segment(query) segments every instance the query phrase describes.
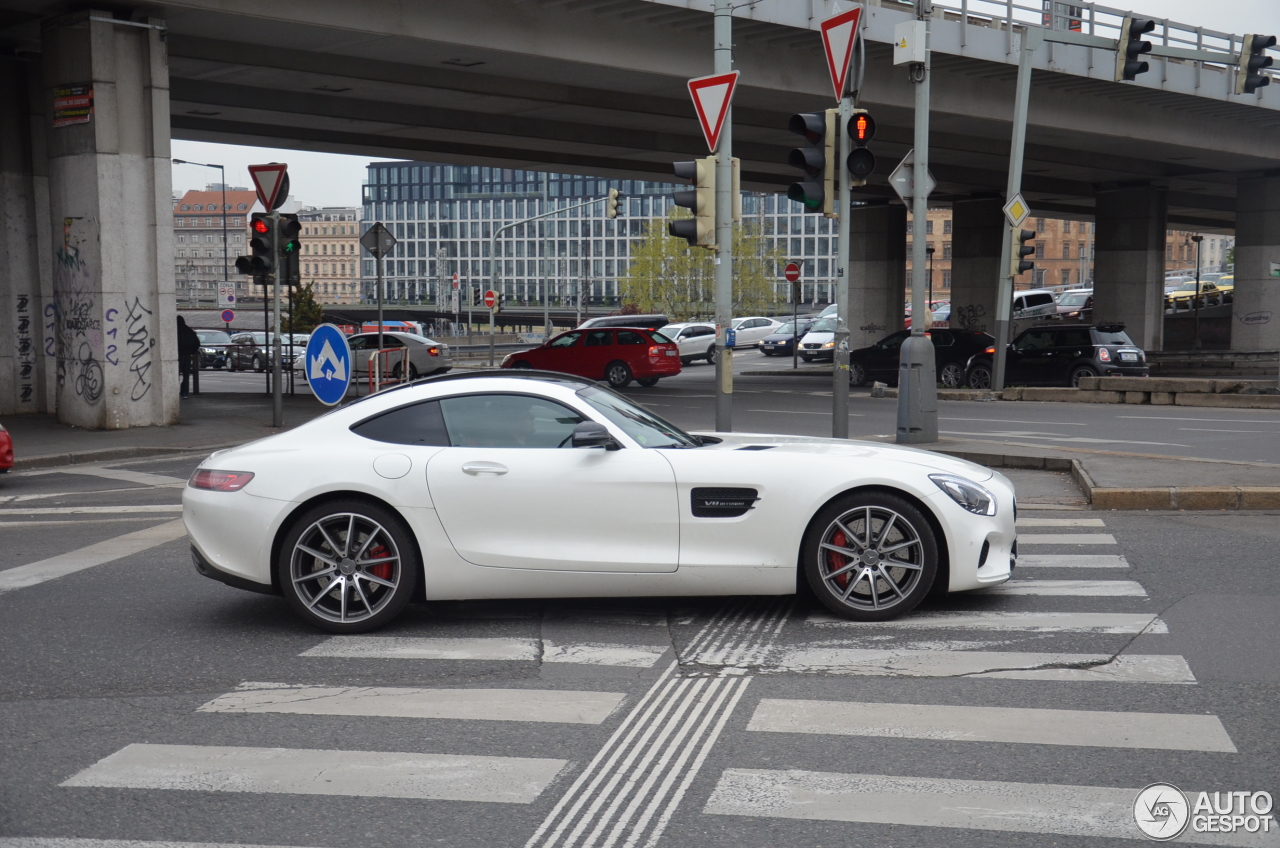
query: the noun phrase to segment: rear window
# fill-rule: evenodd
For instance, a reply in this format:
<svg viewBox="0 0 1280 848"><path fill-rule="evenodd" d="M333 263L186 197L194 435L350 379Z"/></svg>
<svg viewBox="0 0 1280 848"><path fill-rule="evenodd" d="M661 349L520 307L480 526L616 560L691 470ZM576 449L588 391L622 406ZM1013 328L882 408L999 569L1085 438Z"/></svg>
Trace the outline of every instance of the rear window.
<svg viewBox="0 0 1280 848"><path fill-rule="evenodd" d="M430 446L448 446L450 442L438 401L433 400L400 407L359 423L351 427L352 432L363 437L377 441L398 444Z"/></svg>
<svg viewBox="0 0 1280 848"><path fill-rule="evenodd" d="M674 342L668 337L657 331L652 331L651 334L652 341L657 344L673 344Z"/></svg>
<svg viewBox="0 0 1280 848"><path fill-rule="evenodd" d="M647 341L642 334L632 330L622 330L618 332L618 343L621 345L631 345L646 344Z"/></svg>
<svg viewBox="0 0 1280 848"><path fill-rule="evenodd" d="M1030 308L1042 306L1054 303L1053 297L1050 293L1027 294L1024 298L1025 308Z"/></svg>
<svg viewBox="0 0 1280 848"><path fill-rule="evenodd" d="M1092 332L1094 338L1095 344L1106 345L1123 345L1134 346L1134 344L1124 330L1108 330L1094 329Z"/></svg>

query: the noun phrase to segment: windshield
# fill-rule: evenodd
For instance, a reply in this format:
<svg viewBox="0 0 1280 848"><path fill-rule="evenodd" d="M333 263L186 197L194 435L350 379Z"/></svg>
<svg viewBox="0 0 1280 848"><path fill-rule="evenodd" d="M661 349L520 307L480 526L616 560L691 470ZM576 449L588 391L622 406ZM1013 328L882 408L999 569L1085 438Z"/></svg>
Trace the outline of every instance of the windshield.
<svg viewBox="0 0 1280 848"><path fill-rule="evenodd" d="M681 447L698 447L699 443L695 439L678 428L636 405L626 398L611 391L593 386L578 390L577 395L597 410L644 448Z"/></svg>
<svg viewBox="0 0 1280 848"><path fill-rule="evenodd" d="M230 335L223 331L197 330L197 334L202 344L229 344L231 341Z"/></svg>
<svg viewBox="0 0 1280 848"><path fill-rule="evenodd" d="M1133 344L1126 332L1122 330L1116 331L1106 331L1094 328L1094 336L1097 344L1106 345L1127 345L1132 346Z"/></svg>
<svg viewBox="0 0 1280 848"><path fill-rule="evenodd" d="M795 329L795 323L787 323L775 330L775 334L782 335L790 335L794 333Z"/></svg>
<svg viewBox="0 0 1280 848"><path fill-rule="evenodd" d="M837 304L833 303L824 308L818 317L826 317L831 315L835 315L837 311Z"/></svg>
<svg viewBox="0 0 1280 848"><path fill-rule="evenodd" d="M814 323L809 329L809 333L835 332L837 328L837 318L833 316L832 317L822 318Z"/></svg>
<svg viewBox="0 0 1280 848"><path fill-rule="evenodd" d="M1066 306L1082 306L1090 296L1086 294L1075 294L1073 295L1064 295L1058 300L1059 305Z"/></svg>
<svg viewBox="0 0 1280 848"><path fill-rule="evenodd" d="M1189 282L1185 282L1179 285L1174 291L1195 291L1197 287L1197 283L1194 280ZM1204 284L1203 282L1199 284L1202 288Z"/></svg>

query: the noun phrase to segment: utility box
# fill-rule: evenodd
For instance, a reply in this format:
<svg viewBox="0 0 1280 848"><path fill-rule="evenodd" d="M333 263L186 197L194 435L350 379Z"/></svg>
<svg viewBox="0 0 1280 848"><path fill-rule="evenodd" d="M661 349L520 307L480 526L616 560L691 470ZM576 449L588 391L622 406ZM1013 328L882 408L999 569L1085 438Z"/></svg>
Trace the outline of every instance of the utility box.
<svg viewBox="0 0 1280 848"><path fill-rule="evenodd" d="M895 65L918 63L923 65L926 60L926 21L906 21L896 25L894 31L894 50L893 57Z"/></svg>

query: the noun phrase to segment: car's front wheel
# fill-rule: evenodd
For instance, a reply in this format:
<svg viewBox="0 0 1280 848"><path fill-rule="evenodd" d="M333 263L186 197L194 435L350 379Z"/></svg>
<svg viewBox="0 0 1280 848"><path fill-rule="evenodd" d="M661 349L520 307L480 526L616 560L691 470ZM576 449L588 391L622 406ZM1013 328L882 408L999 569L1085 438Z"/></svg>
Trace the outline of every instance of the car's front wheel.
<svg viewBox="0 0 1280 848"><path fill-rule="evenodd" d="M309 510L296 520L282 542L277 563L279 582L286 600L296 613L319 629L337 633L360 633L380 628L398 615L415 592L421 565L410 533L398 516L383 506L358 500L343 500L326 503Z"/></svg>
<svg viewBox="0 0 1280 848"><path fill-rule="evenodd" d="M993 383L993 379L991 366L985 363L979 363L970 368L967 375L967 382L969 387L973 389L984 390L990 389Z"/></svg>
<svg viewBox="0 0 1280 848"><path fill-rule="evenodd" d="M957 389L962 387L965 381L965 375L964 370L960 364L953 362L949 362L944 365L939 373L939 379L943 386L948 389Z"/></svg>
<svg viewBox="0 0 1280 848"><path fill-rule="evenodd" d="M865 384L867 380L867 374L865 368L862 364L853 361L849 365L849 386L861 386Z"/></svg>
<svg viewBox="0 0 1280 848"><path fill-rule="evenodd" d="M911 611L929 592L937 572L938 544L934 532L922 513L904 498L887 492L871 491L843 496L824 508L813 520L803 542L802 561L807 581L821 602L835 614L858 621L883 621Z"/></svg>
<svg viewBox="0 0 1280 848"><path fill-rule="evenodd" d="M533 367L529 361L525 360L518 360L513 364L512 368L522 370L529 370Z"/></svg>
<svg viewBox="0 0 1280 848"><path fill-rule="evenodd" d="M632 380L632 373L630 368L625 362L619 361L614 361L607 366L605 373L606 380L613 389L621 389L629 385Z"/></svg>
<svg viewBox="0 0 1280 848"><path fill-rule="evenodd" d="M265 370L265 363L259 356L255 355L252 359L252 368L254 371L261 372Z"/></svg>
<svg viewBox="0 0 1280 848"><path fill-rule="evenodd" d="M706 358L708 362L713 365L716 363L717 353L715 344L712 344L707 351Z"/></svg>

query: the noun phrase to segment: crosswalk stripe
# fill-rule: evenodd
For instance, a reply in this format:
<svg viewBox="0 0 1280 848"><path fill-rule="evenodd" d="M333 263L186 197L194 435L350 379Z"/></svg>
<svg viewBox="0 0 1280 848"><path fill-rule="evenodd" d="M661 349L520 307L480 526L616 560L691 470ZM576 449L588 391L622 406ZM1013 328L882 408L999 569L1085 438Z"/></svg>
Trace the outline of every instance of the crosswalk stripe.
<svg viewBox="0 0 1280 848"><path fill-rule="evenodd" d="M183 509L181 504L143 504L139 505L56 507L29 508L11 507L0 509L0 516L58 515L67 514L123 514L146 513L181 513Z"/></svg>
<svg viewBox="0 0 1280 848"><path fill-rule="evenodd" d="M1070 518L1064 519L1029 517L1017 518L1015 523L1017 527L1105 527L1103 519L1089 518Z"/></svg>
<svg viewBox="0 0 1280 848"><path fill-rule="evenodd" d="M1047 632L1086 632L1116 634L1168 634L1167 625L1153 613L1142 613L957 611L959 612L914 613L899 619L875 623L877 628L900 629L940 629ZM848 620L825 612L812 612L805 623L821 627L865 629L865 624Z"/></svg>
<svg viewBox="0 0 1280 848"><path fill-rule="evenodd" d="M987 651L899 649L868 649L837 647L790 648L780 652L769 665L761 668L761 673L808 672L864 676L942 677L988 677L1005 679L1186 684L1195 683L1195 678L1183 657L1176 655L1123 655L1115 658L1099 654L1042 653Z"/></svg>
<svg viewBox="0 0 1280 848"><path fill-rule="evenodd" d="M1095 838L1144 839L1134 820L1134 801L1139 789L1105 787L943 779L787 770L725 769L703 811L709 814L868 823L1062 835ZM1187 843L1249 846L1280 846L1280 828L1272 827L1270 833L1198 834L1189 830L1178 840Z"/></svg>
<svg viewBox="0 0 1280 848"><path fill-rule="evenodd" d="M1205 715L962 706L779 699L762 699L746 728L751 731L860 736L975 742L990 742L1236 753L1236 749L1218 717Z"/></svg>
<svg viewBox="0 0 1280 848"><path fill-rule="evenodd" d="M136 554L183 537L187 534L183 521L179 519L122 535L44 560L0 571L0 593L25 588Z"/></svg>
<svg viewBox="0 0 1280 848"><path fill-rule="evenodd" d="M1027 545L1116 545L1117 541L1112 534L1018 534L1018 546Z"/></svg>
<svg viewBox="0 0 1280 848"><path fill-rule="evenodd" d="M0 837L0 848L294 848L294 846L279 846L221 843L206 843L163 841L111 840L101 839L28 837Z"/></svg>
<svg viewBox="0 0 1280 848"><path fill-rule="evenodd" d="M568 762L556 759L415 753L145 744L131 744L63 782L62 786L350 796L527 804L533 802Z"/></svg>
<svg viewBox="0 0 1280 848"><path fill-rule="evenodd" d="M59 473L90 476L156 487L169 488L183 488L186 484L186 479L162 475L158 475L124 469L92 466L73 466L58 469Z"/></svg>
<svg viewBox="0 0 1280 848"><path fill-rule="evenodd" d="M1126 580L1014 580L988 590L984 593L1012 595L1067 596L1126 597L1147 597L1147 593L1139 582Z"/></svg>
<svg viewBox="0 0 1280 848"><path fill-rule="evenodd" d="M364 659L398 659L484 661L514 661L598 665L648 668L654 665L669 649L667 645L580 643L560 644L528 638L483 637L479 638L347 636L334 636L303 652L300 656Z"/></svg>
<svg viewBox="0 0 1280 848"><path fill-rule="evenodd" d="M200 712L240 713L275 713L321 715L600 724L615 710L625 697L623 693L530 689L421 689L417 688L288 686L259 683L245 683L236 689L199 707Z"/></svg>
<svg viewBox="0 0 1280 848"><path fill-rule="evenodd" d="M1031 555L1021 554L1017 560L1017 568L1112 568L1125 569L1129 568L1129 564L1123 555Z"/></svg>

